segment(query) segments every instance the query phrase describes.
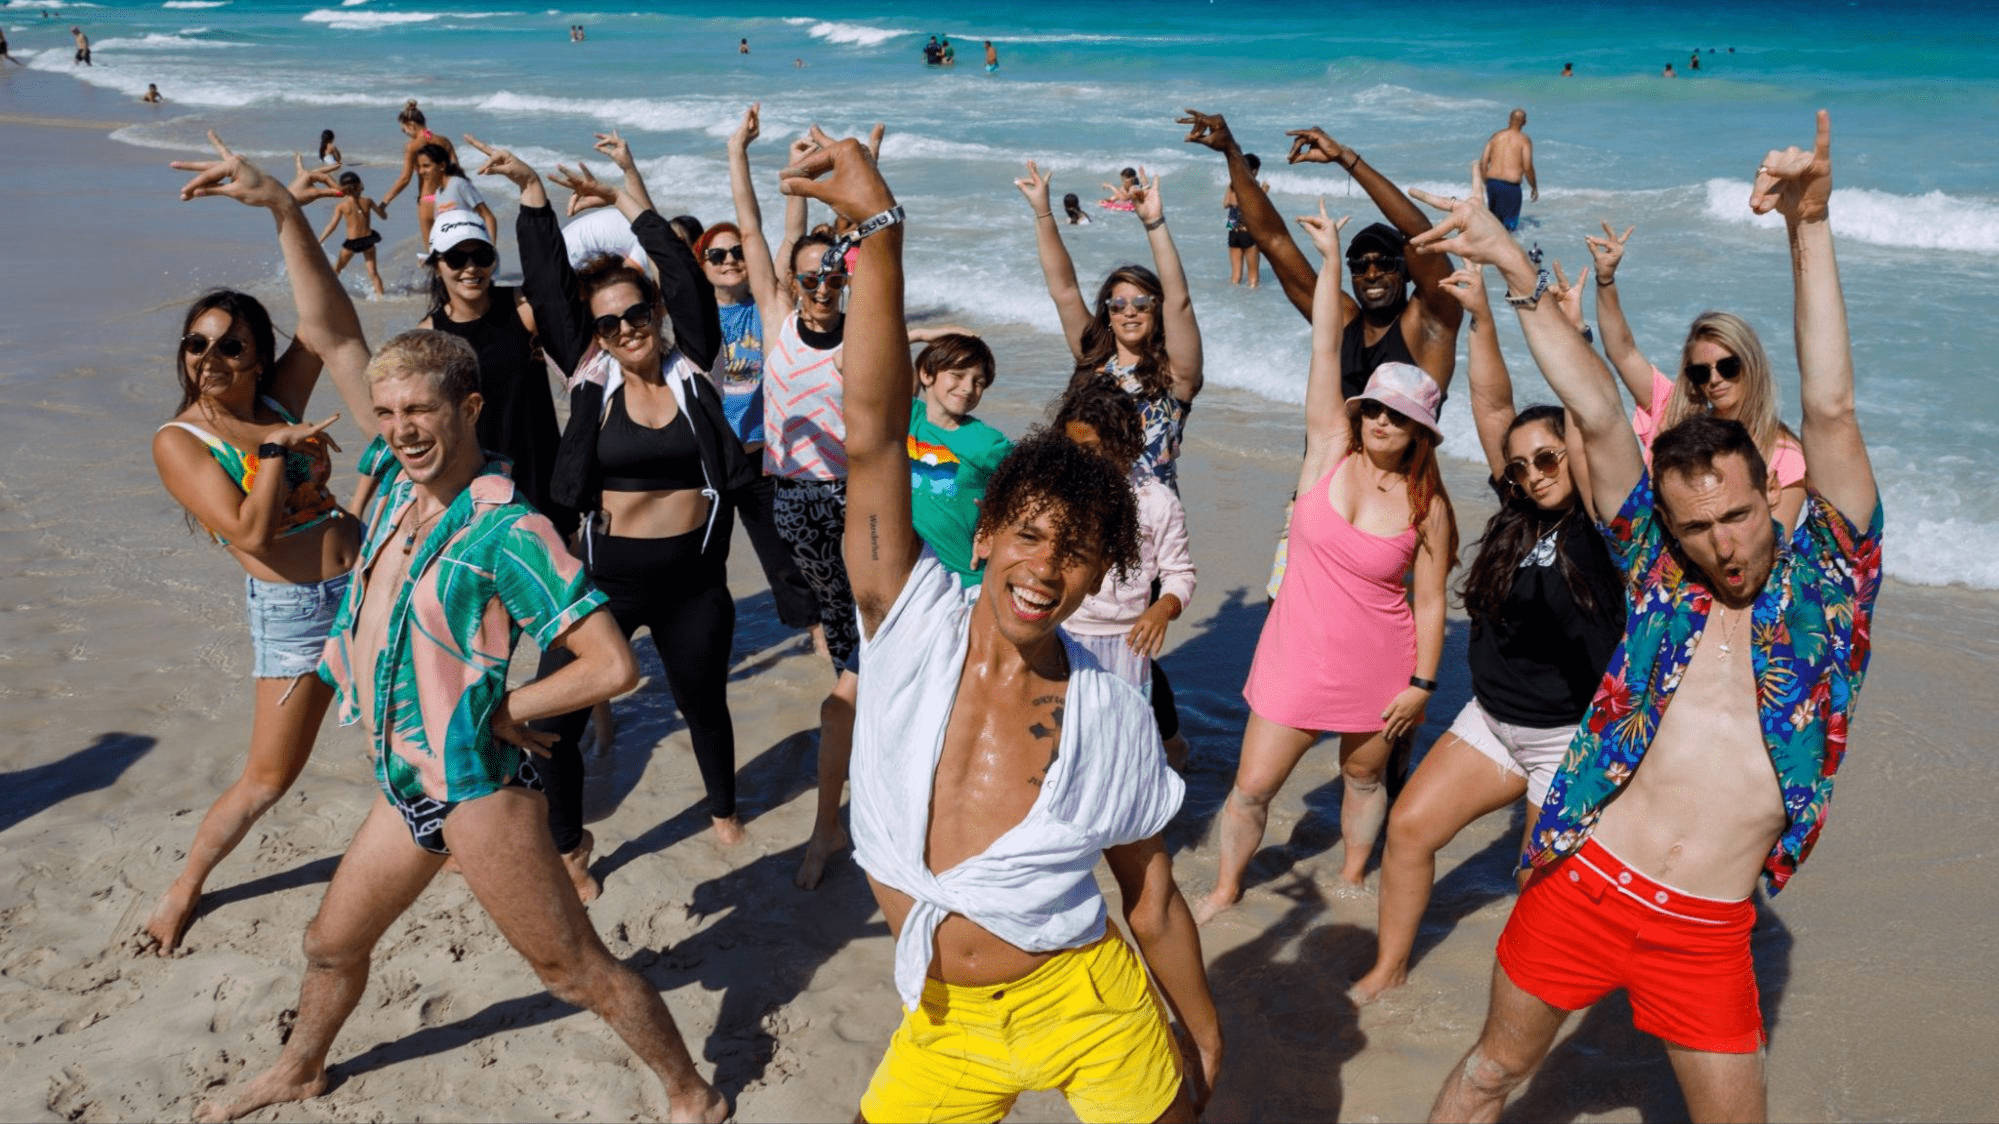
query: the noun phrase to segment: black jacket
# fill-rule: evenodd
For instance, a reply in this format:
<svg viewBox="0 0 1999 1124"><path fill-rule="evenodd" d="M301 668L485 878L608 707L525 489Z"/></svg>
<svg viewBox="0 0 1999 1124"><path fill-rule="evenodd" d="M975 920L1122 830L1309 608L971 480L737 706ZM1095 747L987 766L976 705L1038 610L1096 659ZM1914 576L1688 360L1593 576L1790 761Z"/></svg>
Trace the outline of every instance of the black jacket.
<svg viewBox="0 0 1999 1124"><path fill-rule="evenodd" d="M552 207L520 208L516 233L524 265L524 277L545 349L565 373L572 375L591 342L590 318L578 297L576 280ZM680 352L705 372L712 367L721 345L722 333L714 291L689 249L656 212L646 210L631 227L658 271L661 292ZM585 513L600 507L601 477L596 460L596 439L604 408L604 387L584 381L571 390L569 416L557 451L550 488L554 501ZM753 484L758 475L729 426L718 392L707 378L695 378L687 404L705 472L727 514L738 504L739 493ZM563 309L559 323L543 323L543 307Z"/></svg>

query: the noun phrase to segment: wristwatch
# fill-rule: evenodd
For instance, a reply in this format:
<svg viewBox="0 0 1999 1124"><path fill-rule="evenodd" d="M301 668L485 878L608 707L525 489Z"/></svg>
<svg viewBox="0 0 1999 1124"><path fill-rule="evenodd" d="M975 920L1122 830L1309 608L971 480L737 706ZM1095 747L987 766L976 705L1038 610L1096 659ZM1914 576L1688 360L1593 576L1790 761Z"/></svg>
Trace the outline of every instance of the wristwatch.
<svg viewBox="0 0 1999 1124"><path fill-rule="evenodd" d="M1412 675L1409 679L1410 686L1435 693L1438 688L1438 681L1431 679L1427 679Z"/></svg>

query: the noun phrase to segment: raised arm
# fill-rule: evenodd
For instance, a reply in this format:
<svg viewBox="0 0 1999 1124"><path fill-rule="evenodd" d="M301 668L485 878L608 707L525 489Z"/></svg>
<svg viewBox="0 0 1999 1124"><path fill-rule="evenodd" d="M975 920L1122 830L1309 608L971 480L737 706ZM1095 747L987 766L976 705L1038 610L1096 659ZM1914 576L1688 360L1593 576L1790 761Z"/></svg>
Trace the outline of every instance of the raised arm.
<svg viewBox="0 0 1999 1124"><path fill-rule="evenodd" d="M1483 265L1469 264L1445 278L1444 290L1458 299L1469 317L1468 370L1471 407L1480 444L1493 479L1503 479L1506 465L1505 437L1516 413L1510 377L1500 348L1486 290Z"/></svg>
<svg viewBox="0 0 1999 1124"><path fill-rule="evenodd" d="M365 439L371 438L372 399L363 374L371 355L353 302L339 282L291 190L234 153L212 131L207 135L221 157L218 161L173 162L172 167L199 173L180 190L184 200L217 195L271 211L276 219L277 232L298 315L295 342L280 359L268 385L270 394L295 415L303 417L322 366L331 374L351 419Z"/></svg>
<svg viewBox="0 0 1999 1124"><path fill-rule="evenodd" d="M1344 297L1339 288L1342 263L1339 234L1351 216L1343 216L1337 221L1328 218L1322 196L1318 215L1298 218L1324 259L1317 278L1312 309L1312 351L1306 397L1306 449L1297 488L1299 495L1308 491L1349 447L1351 436L1343 395L1340 347L1345 322Z"/></svg>
<svg viewBox="0 0 1999 1124"><path fill-rule="evenodd" d="M1200 332L1181 258L1167 226L1157 175L1146 178L1141 168L1141 189L1134 209L1145 230L1163 292L1162 329L1171 369L1173 397L1190 404L1202 389L1204 360ZM1059 229L1050 217L1050 229Z"/></svg>
<svg viewBox="0 0 1999 1124"><path fill-rule="evenodd" d="M788 305L762 224L761 208L755 190L748 157L749 145L760 136L760 105L753 103L746 112L740 127L728 138L727 153L736 224L739 229L751 293L762 315L767 317L781 313Z"/></svg>
<svg viewBox="0 0 1999 1124"><path fill-rule="evenodd" d="M912 522L910 480L906 447L913 376L904 311L903 230L894 196L860 142L850 137L836 141L814 126L811 136L816 148L782 173L782 188L787 194L820 200L857 225L896 211L897 219L864 238L849 290L843 364L848 492L844 555L864 634L872 634L902 591L922 547Z"/></svg>
<svg viewBox="0 0 1999 1124"><path fill-rule="evenodd" d="M1644 467L1637 439L1624 416L1621 402L1608 371L1544 289L1548 280L1485 205L1482 197L1442 198L1418 190L1416 198L1449 214L1435 227L1411 239L1411 251L1420 256L1454 252L1475 265L1494 265L1506 283L1508 294L1537 299L1516 308L1527 342L1542 373L1567 408L1571 422L1580 429L1591 469L1591 487L1598 513L1616 513L1639 479Z"/></svg>
<svg viewBox="0 0 1999 1124"><path fill-rule="evenodd" d="M1178 123L1191 126L1185 141L1214 149L1225 157L1230 177L1230 188L1241 211L1242 221L1274 272L1288 299L1306 319L1310 320L1317 272L1292 238L1288 226L1249 167L1223 116L1188 109Z"/></svg>
<svg viewBox="0 0 1999 1124"><path fill-rule="evenodd" d="M1104 855L1120 890L1125 921L1148 969L1156 980L1175 1019L1184 1027L1196 1050L1198 1070L1191 1074L1196 1114L1205 1106L1223 1061L1224 1041L1206 974L1197 925L1173 875L1171 860L1160 836L1105 850Z"/></svg>
<svg viewBox="0 0 1999 1124"><path fill-rule="evenodd" d="M1013 181L1033 210L1037 251L1048 292L1056 307L1065 337L1076 360L1080 362L1083 356L1083 337L1093 317L1079 286L1073 262L1062 240L1058 223L1052 213L1049 196L1049 177L1039 171L1034 161L1028 161L1026 176Z"/></svg>
<svg viewBox="0 0 1999 1124"><path fill-rule="evenodd" d="M477 174L504 176L520 190L520 204L516 220L516 238L523 276L522 291L533 314L534 329L545 351L565 375L572 373L590 343L589 330L576 307L576 280L545 185L535 170L508 150L487 145L468 133L462 139L487 158Z"/></svg>
<svg viewBox="0 0 1999 1124"><path fill-rule="evenodd" d="M1335 163L1347 171L1368 195L1387 220L1408 238L1430 229L1430 220L1402 190L1353 150L1342 145L1320 128L1312 127L1287 132L1294 139L1288 163ZM1455 298L1441 291L1442 281L1455 270L1447 256L1416 256L1406 260L1407 273L1417 288L1417 296L1438 323L1455 332L1463 311ZM1475 196L1483 202L1482 181L1475 184Z"/></svg>
<svg viewBox="0 0 1999 1124"><path fill-rule="evenodd" d="M1761 215L1775 211L1785 217L1792 261L1795 293L1794 327L1801 384L1803 422L1800 435L1813 486L1849 520L1865 528L1878 504L1878 490L1856 415L1850 335L1829 222L1829 198L1832 188L1829 113L1818 111L1813 149L1808 152L1795 147L1769 151L1758 170L1750 201L1752 210Z"/></svg>
<svg viewBox="0 0 1999 1124"><path fill-rule="evenodd" d="M1598 328L1604 353L1641 410L1649 408L1653 399L1653 366L1640 351L1621 304L1620 291L1616 286L1615 275L1635 226L1628 226L1622 235L1616 235L1607 220L1602 220L1603 237L1586 236L1586 243L1592 256L1595 268Z"/></svg>

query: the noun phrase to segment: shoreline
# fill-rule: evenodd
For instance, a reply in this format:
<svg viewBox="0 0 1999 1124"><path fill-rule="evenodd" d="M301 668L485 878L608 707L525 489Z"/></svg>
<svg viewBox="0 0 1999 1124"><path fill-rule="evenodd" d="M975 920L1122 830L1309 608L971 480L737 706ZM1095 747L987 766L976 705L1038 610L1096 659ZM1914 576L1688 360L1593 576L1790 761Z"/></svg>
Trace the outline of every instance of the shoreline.
<svg viewBox="0 0 1999 1124"><path fill-rule="evenodd" d="M0 169L0 182L35 220L10 250L41 283L0 316L0 588L0 692L20 734L0 755L13 784L0 802L0 834L13 861L1 881L0 1112L13 1119L153 1119L187 1112L209 1082L242 1078L273 1056L297 985L302 931L374 788L358 735L328 724L301 781L217 873L184 957L131 960L118 945L173 875L200 813L234 774L247 728L248 662L235 568L183 528L139 443L172 402L167 358L183 300L201 287L234 281L266 291L277 255L266 223L224 199L177 204L163 158L83 130L0 118L0 136L77 176L85 191L55 192L30 168ZM1974 952L1999 904L1981 843L1937 826L1995 812L1984 697L1999 665L1999 592L1886 581L1876 618L1875 655L1826 837L1796 885L1760 910L1756 949L1770 1036L1773 1119L1975 1118L1999 1091L1980 1063L1999 1030L1994 971ZM638 645L646 683L616 704L621 738L610 757L590 759L589 806L606 893L591 914L612 948L662 989L702 1066L736 1097L738 1120L847 1118L897 1019L889 939L858 870L844 858L812 895L789 886L810 819L812 734L826 669L775 622L753 553L739 536L729 564L740 617L731 681L749 844L727 851L708 840L688 745L648 642ZM1201 934L1232 1058L1209 1119L1416 1118L1482 1018L1493 942L1511 904L1510 855L1518 821L1489 816L1445 849L1409 987L1357 1012L1343 992L1373 950L1374 899L1336 896L1338 785L1322 745L1273 805L1270 833L1245 903ZM630 1118L662 1107L656 1088L603 1027L546 996L455 879L441 878L381 942L366 999L335 1047L335 1089L283 1117ZM1296 462L1292 407L1222 387L1203 394L1186 441L1183 483L1201 589L1165 649L1193 752L1187 805L1168 834L1181 887L1191 896L1213 880L1210 822L1231 777L1244 714L1239 688L1262 621L1262 584ZM1578 1020L1510 1117L1629 1120L1684 1115L1662 1053L1615 999ZM991 331L1001 373L982 415L1017 436L1068 372L1062 341L1016 325ZM1440 694L1417 744L1441 734L1465 697L1463 614L1453 611ZM1477 466L1444 461L1467 549L1492 506ZM412 297L358 304L375 341L422 315ZM1014 1119L1068 1119L1059 1097L1024 1097Z"/></svg>

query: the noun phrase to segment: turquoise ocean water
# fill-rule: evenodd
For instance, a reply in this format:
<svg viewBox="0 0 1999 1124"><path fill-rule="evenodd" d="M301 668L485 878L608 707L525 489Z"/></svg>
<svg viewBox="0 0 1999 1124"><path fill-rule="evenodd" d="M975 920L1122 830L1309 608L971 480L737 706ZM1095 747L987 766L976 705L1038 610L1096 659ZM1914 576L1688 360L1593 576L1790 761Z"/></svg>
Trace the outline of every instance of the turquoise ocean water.
<svg viewBox="0 0 1999 1124"><path fill-rule="evenodd" d="M1787 419L1796 420L1788 264L1780 226L1752 219L1745 203L1751 171L1770 145L1809 142L1813 108L1833 110L1838 188L1834 218L1852 322L1863 416L1890 505L1889 571L1907 580L1999 588L1999 376L1999 127L1999 10L1975 3L1686 3L1605 8L1534 2L1487 8L1350 4L1227 6L1192 0L1087 5L844 3L830 20L801 5L683 4L655 10L476 0L465 11L422 0L351 0L329 4L202 0L50 5L11 0L0 11L15 53L34 66L135 96L156 81L171 102L116 137L134 145L185 149L209 126L260 158L311 148L326 127L379 194L403 141L392 119L405 98L419 98L437 129L503 141L542 167L587 155L591 131L617 125L641 155L660 206L714 220L729 217L722 143L751 99L763 101L766 138L756 151L769 214L784 139L816 120L837 133L888 122L884 167L912 216L910 302L923 310L1057 331L1033 254L1026 207L1009 182L1030 157L1087 200L1125 163L1159 171L1204 328L1210 381L1271 399L1272 426L1295 429L1307 353L1306 327L1271 285L1255 293L1226 286L1219 158L1183 144L1172 119L1183 105L1224 112L1247 147L1262 154L1280 208L1301 212L1318 192L1368 222L1372 208L1336 169L1283 167L1283 129L1320 124L1402 184L1456 190L1484 138L1515 104L1528 109L1543 190L1521 234L1573 268L1599 218L1639 227L1620 279L1643 348L1671 367L1686 320L1707 307L1738 310L1760 328L1780 375ZM1129 219L1071 232L1085 284L1144 248ZM930 33L947 33L960 48L955 72L924 69L918 48ZM1476 455L1461 392L1445 413L1451 452ZM1501 335L1523 389L1542 389L1512 326ZM71 66L68 24L91 31L98 66ZM978 66L984 37L1003 53L997 76ZM407 202L385 228L409 236ZM588 43L566 42L574 23L588 27ZM1685 77L1655 77L1670 60Z"/></svg>

